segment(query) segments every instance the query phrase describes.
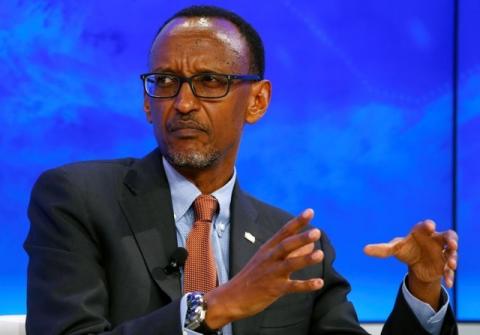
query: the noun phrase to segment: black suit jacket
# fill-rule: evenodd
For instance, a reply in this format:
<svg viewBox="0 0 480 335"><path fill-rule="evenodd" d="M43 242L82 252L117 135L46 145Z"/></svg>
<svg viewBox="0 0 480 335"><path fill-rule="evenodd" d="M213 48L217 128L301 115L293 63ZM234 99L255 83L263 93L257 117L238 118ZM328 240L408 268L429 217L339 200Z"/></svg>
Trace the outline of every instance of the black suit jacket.
<svg viewBox="0 0 480 335"><path fill-rule="evenodd" d="M28 213L32 225L24 247L29 254L27 316L27 334L111 334L168 335L181 334L179 300L182 295L179 274L165 275L163 269L177 246L170 191L159 152L156 150L141 160L129 159L76 163L45 172L38 180L33 189ZM296 278L324 277L325 287L315 293L293 294L283 297L257 315L233 323L234 335L269 334L366 334L360 327L353 307L346 296L350 289L348 282L333 270L334 250L324 233L318 245L325 252L325 261L319 266L311 267L295 273ZM260 246L291 218L290 214L259 201L243 192L236 183L231 202L230 278L239 272ZM385 328L384 334L426 334L400 294ZM456 324L450 310L441 334L456 334ZM257 237L254 245L243 237L246 231Z"/></svg>

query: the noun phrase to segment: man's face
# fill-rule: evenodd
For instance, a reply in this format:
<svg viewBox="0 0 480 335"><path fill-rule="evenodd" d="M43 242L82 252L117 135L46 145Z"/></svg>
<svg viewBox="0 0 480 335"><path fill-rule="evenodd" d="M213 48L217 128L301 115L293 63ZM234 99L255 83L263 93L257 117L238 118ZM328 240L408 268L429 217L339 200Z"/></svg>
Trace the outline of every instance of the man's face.
<svg viewBox="0 0 480 335"><path fill-rule="evenodd" d="M155 135L162 154L175 166L187 168L203 168L225 162L233 167L244 123L254 96L252 92L252 83L233 81L227 96L219 99L208 99L195 97L189 85L184 82L177 97L160 99L145 96L145 110L149 121L153 123ZM224 74L249 74L249 50L245 40L233 24L225 20L213 18L177 18L170 22L156 38L151 51L151 71L173 74L188 77L197 74L209 72Z"/></svg>

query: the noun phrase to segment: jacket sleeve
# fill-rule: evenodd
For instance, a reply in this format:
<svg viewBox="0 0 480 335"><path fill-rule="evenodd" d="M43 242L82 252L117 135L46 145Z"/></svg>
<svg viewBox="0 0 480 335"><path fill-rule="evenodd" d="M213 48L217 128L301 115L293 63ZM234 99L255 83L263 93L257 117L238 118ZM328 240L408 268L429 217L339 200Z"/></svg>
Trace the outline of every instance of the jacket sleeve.
<svg viewBox="0 0 480 335"><path fill-rule="evenodd" d="M320 243L320 248L324 251L323 272L324 287L320 290L316 296L312 316L310 331L311 335L345 334L354 335L364 335L368 333L361 328L354 308L351 302L346 298L351 289L350 285L347 280L337 273L333 267L333 263L335 258L335 252L330 242L323 231Z"/></svg>
<svg viewBox="0 0 480 335"><path fill-rule="evenodd" d="M382 335L410 334L429 335L430 333L425 330L420 323L405 299L400 287L394 307L385 324L382 331ZM457 324L450 305L445 316L440 334L443 335L458 335L458 331Z"/></svg>
<svg viewBox="0 0 480 335"><path fill-rule="evenodd" d="M60 169L48 171L41 176L33 188L28 213L31 225L24 247L29 256L27 292L27 313L26 330L29 335L42 334L125 334L162 335L181 334L180 317L180 301L176 300L143 316L113 326L109 319L109 300L115 298L109 296L107 277L103 266L106 255L102 254L102 246L91 227L85 223L91 220L83 198L88 196L75 187L64 171Z"/></svg>

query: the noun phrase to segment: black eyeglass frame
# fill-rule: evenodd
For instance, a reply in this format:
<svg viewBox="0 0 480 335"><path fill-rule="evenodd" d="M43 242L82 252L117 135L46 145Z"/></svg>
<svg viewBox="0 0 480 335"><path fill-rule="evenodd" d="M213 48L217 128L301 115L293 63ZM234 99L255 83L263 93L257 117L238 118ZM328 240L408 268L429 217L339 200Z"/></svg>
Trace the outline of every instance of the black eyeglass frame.
<svg viewBox="0 0 480 335"><path fill-rule="evenodd" d="M250 81L258 81L262 80L261 76L257 75L250 74L246 75L230 74L210 73L202 73L187 77L175 75L176 74L157 72L149 72L149 73L140 74L140 78L143 82L143 87L146 94L150 97L158 99L166 99L176 97L179 93L184 82L188 83L192 92L196 97L204 99L219 99L227 96L230 91L231 86L233 80ZM227 88L225 94L221 95L222 96L209 97L198 95L194 88L193 83L194 78L206 75L212 75L225 77L227 80ZM175 78L179 81L179 84L176 92L170 96L162 97L152 95L148 92L147 87L147 78L151 75L164 75L169 76Z"/></svg>

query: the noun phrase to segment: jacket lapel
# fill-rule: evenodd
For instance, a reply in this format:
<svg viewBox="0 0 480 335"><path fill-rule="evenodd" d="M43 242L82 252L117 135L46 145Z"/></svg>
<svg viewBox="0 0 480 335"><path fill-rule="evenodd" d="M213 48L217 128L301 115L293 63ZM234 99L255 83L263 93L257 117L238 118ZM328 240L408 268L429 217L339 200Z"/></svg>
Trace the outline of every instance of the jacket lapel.
<svg viewBox="0 0 480 335"><path fill-rule="evenodd" d="M178 274L166 275L163 270L177 246L175 226L170 191L159 151L157 149L144 158L135 162L126 175L120 204L143 256L148 269L153 279L164 292L173 300L181 296L180 278Z"/></svg>
<svg viewBox="0 0 480 335"><path fill-rule="evenodd" d="M258 222L258 212L247 195L243 193L237 183L232 194L231 211L230 256L230 278L233 278L246 264L253 256L260 247L269 237L271 233L266 228L264 222ZM257 333L263 318L263 312L251 317L233 322L232 327L235 335L248 335ZM246 238L246 235L255 237L255 242L252 244L252 237Z"/></svg>
<svg viewBox="0 0 480 335"><path fill-rule="evenodd" d="M144 158L134 163L132 167L126 174L120 204L143 256L148 269L152 277L159 287L173 300L181 297L180 277L176 275L164 275L163 268L168 264L169 258L177 247L175 225L170 191L159 151L157 149ZM242 191L237 182L232 193L231 213L230 254L230 279L239 272L271 234L264 222L257 222L258 213L249 197ZM248 335L256 333L263 318L263 312L256 315L233 323L233 330L235 335ZM245 237L246 232L255 237L255 243Z"/></svg>

